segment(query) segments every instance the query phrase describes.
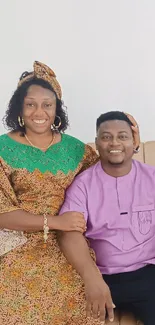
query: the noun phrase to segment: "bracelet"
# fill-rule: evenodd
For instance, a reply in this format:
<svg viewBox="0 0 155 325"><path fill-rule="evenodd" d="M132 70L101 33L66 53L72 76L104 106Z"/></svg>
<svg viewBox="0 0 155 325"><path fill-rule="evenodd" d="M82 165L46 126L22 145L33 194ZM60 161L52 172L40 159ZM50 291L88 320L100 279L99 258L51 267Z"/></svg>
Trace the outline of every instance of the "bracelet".
<svg viewBox="0 0 155 325"><path fill-rule="evenodd" d="M45 214L43 215L44 219L44 225L43 226L44 234L43 238L44 236L44 243L46 244L48 237L49 230L48 223L47 215Z"/></svg>

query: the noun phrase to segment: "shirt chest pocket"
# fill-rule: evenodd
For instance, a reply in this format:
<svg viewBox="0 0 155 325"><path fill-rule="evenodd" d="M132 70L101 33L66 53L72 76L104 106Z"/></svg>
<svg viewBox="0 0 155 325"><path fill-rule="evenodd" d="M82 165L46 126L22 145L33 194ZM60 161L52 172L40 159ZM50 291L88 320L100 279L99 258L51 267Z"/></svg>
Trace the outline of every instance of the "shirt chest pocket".
<svg viewBox="0 0 155 325"><path fill-rule="evenodd" d="M131 229L134 236L136 240L140 243L142 243L148 240L154 235L155 225L155 210L154 203L152 204L147 205L133 206L132 209L132 224Z"/></svg>

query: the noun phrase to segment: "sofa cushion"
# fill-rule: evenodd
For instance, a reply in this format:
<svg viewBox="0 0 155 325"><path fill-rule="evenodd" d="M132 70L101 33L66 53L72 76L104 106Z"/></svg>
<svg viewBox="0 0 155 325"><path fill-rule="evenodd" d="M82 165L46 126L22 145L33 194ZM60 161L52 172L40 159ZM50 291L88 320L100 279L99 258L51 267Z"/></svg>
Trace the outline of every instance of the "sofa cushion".
<svg viewBox="0 0 155 325"><path fill-rule="evenodd" d="M144 145L144 157L145 163L150 165L155 166L155 141L147 141L149 142L145 142Z"/></svg>
<svg viewBox="0 0 155 325"><path fill-rule="evenodd" d="M114 322L111 323L110 321L106 320L106 321L105 325L144 325L141 322L136 320L134 316L130 313L120 312L122 313L116 312L115 313L115 318Z"/></svg>

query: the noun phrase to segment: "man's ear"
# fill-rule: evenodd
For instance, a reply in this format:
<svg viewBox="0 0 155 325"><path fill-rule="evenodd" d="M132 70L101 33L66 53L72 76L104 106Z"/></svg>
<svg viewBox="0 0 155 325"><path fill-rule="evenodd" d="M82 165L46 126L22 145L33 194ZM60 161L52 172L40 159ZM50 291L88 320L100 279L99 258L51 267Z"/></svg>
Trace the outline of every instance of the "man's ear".
<svg viewBox="0 0 155 325"><path fill-rule="evenodd" d="M131 126L133 138L133 144L134 150L137 150L137 153L140 149L140 134L138 125L134 126Z"/></svg>
<svg viewBox="0 0 155 325"><path fill-rule="evenodd" d="M133 153L135 154L139 152L140 150L140 146L136 147L136 142L134 141L134 137L133 139Z"/></svg>
<svg viewBox="0 0 155 325"><path fill-rule="evenodd" d="M135 143L134 135L132 134L133 137L133 148L135 150L136 149L136 143ZM132 132L133 133L133 132Z"/></svg>
<svg viewBox="0 0 155 325"><path fill-rule="evenodd" d="M96 149L98 152L98 150L97 137L95 137L95 143Z"/></svg>
<svg viewBox="0 0 155 325"><path fill-rule="evenodd" d="M134 134L133 137L133 152L136 153L137 153L136 140L135 142Z"/></svg>

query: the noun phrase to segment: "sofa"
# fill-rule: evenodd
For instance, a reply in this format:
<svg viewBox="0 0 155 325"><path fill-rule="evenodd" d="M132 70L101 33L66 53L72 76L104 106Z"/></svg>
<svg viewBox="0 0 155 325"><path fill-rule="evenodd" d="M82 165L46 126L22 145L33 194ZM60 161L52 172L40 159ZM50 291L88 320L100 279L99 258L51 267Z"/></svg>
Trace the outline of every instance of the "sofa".
<svg viewBox="0 0 155 325"><path fill-rule="evenodd" d="M141 143L140 145L140 149L139 153L135 154L134 154L133 158L141 162L143 162L153 166L155 166L155 141L148 141L150 142ZM109 324L118 325L143 325L140 321L136 321L133 315L131 314L121 313L116 311L115 316L115 320L112 324L108 321L107 320L106 325L111 325ZM96 149L94 143L87 143L94 149Z"/></svg>

